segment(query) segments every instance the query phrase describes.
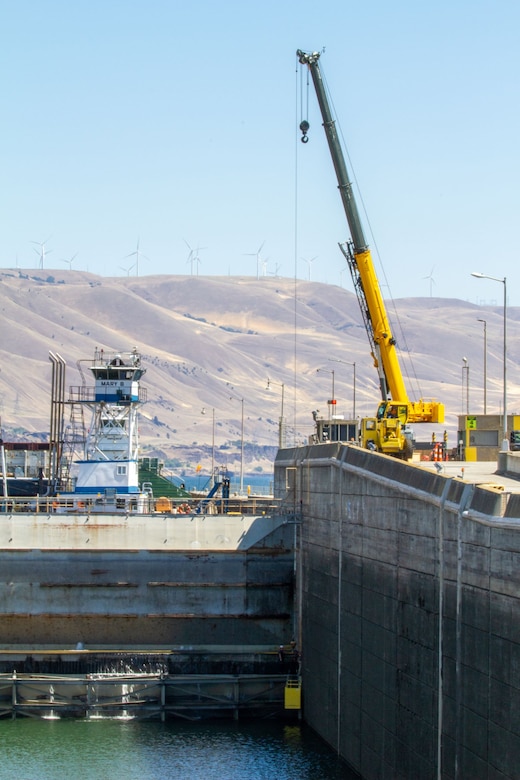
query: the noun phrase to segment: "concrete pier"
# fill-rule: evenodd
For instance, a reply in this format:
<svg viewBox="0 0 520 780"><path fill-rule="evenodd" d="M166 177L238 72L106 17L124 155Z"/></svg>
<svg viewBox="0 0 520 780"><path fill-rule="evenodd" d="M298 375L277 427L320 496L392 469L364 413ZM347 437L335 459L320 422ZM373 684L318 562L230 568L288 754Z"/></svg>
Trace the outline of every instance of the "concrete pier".
<svg viewBox="0 0 520 780"><path fill-rule="evenodd" d="M520 769L520 496L492 478L473 483L458 475L434 472L349 445L331 444L280 450L275 465L275 496L290 501L301 519L298 535L304 718L365 780L379 778L442 779L519 778Z"/></svg>

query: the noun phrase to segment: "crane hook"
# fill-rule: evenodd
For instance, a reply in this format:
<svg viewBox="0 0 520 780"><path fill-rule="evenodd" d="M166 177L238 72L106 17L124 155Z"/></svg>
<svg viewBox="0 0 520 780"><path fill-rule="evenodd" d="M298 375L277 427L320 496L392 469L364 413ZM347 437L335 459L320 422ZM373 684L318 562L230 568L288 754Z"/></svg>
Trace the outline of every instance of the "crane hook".
<svg viewBox="0 0 520 780"><path fill-rule="evenodd" d="M309 124L306 120L303 120L300 124L300 129L302 133L301 143L306 143L308 142L308 138L307 133L309 129L310 125Z"/></svg>

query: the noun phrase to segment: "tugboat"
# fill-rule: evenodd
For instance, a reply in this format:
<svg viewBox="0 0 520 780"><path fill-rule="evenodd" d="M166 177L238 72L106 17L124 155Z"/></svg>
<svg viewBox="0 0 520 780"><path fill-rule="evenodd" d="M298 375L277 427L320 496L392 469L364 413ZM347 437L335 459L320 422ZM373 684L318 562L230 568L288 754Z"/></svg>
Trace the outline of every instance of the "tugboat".
<svg viewBox="0 0 520 780"><path fill-rule="evenodd" d="M72 477L69 482L71 491L60 491L59 511L96 511L149 512L152 497L150 492L140 490L139 482L138 408L146 399L146 390L140 387L140 381L146 369L141 365L141 357L136 347L130 352L109 353L96 348L93 362L89 367L95 381L94 387L83 386L71 388L69 402L73 408L79 406L83 418L84 410L90 411L91 421L85 438L83 455L71 464Z"/></svg>

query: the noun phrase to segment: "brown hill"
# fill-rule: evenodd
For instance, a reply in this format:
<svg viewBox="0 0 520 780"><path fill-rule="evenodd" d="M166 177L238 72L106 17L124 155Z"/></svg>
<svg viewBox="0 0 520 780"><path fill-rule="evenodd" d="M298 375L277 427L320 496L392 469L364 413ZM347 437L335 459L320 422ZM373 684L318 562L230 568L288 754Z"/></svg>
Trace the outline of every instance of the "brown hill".
<svg viewBox="0 0 520 780"><path fill-rule="evenodd" d="M51 370L48 351L58 352L67 362L66 386L81 384L76 361L92 359L95 347L116 350L140 349L147 370L143 383L148 389L148 400L141 413L141 439L144 454L155 454L184 463L209 462L214 431L216 464L236 466L240 448L243 401L246 466L269 469L278 441L278 424L283 393L288 445L305 441L313 429L312 410L318 408L326 415L333 382L338 412L350 417L353 411L353 362L356 366L356 415L373 415L379 398L377 377L355 295L339 287L282 278L167 276L107 278L76 271L18 270L0 271L0 306L2 318L0 389L3 438L24 437L27 433L45 436L49 428ZM503 335L502 307L481 307L458 299L401 299L396 305L402 332L391 311L390 315L402 354L402 365L411 398L436 398L446 403L446 426L416 426L416 438L427 441L447 428L452 446L456 443L457 415L466 411L466 375L462 370L462 357L468 357L470 412L483 412L483 318L487 323L487 412L501 412ZM519 359L520 309L508 309L508 367L509 413L519 408L520 380Z"/></svg>

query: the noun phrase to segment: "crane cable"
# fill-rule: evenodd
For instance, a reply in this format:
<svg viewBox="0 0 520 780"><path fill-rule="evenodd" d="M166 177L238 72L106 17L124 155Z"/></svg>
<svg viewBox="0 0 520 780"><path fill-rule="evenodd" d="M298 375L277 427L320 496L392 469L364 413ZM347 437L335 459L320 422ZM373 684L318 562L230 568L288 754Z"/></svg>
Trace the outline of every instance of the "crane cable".
<svg viewBox="0 0 520 780"><path fill-rule="evenodd" d="M297 257L298 259L298 231L299 209L298 191L299 187L298 176L298 145L295 141L294 180L294 277L293 281L294 287L293 304L294 302L293 341L293 421L294 446L296 446L297 436L297 408L298 386L299 375L298 368L298 266ZM300 68L300 84L298 88L298 66L297 64L295 75L295 117L298 121L298 106L301 112L303 81ZM298 99L298 89L300 92L300 99Z"/></svg>
<svg viewBox="0 0 520 780"><path fill-rule="evenodd" d="M308 141L307 133L310 126L308 120L304 116L302 112L304 103L303 96L303 68L300 64L300 122L299 127L302 133L301 142L306 144ZM308 117L309 113L309 96L310 82L309 69L305 67L306 77L306 97L305 116Z"/></svg>
<svg viewBox="0 0 520 780"><path fill-rule="evenodd" d="M372 241L384 281L389 294L389 298L392 304L393 315L397 323L404 348L399 350L404 359L405 355L407 359L403 361L404 372L410 385L414 385L419 390L418 397L422 397L419 383L412 357L406 341L406 336L398 314L397 309L386 274L378 247L365 205L352 161L350 157L344 135L340 124L337 118L337 114L331 94L322 67L320 67L321 76L335 117L335 122L342 140L343 147L350 167L351 175L360 199L361 205ZM413 376L411 377L408 371L408 365L410 365ZM300 124L300 129L304 132Z"/></svg>

